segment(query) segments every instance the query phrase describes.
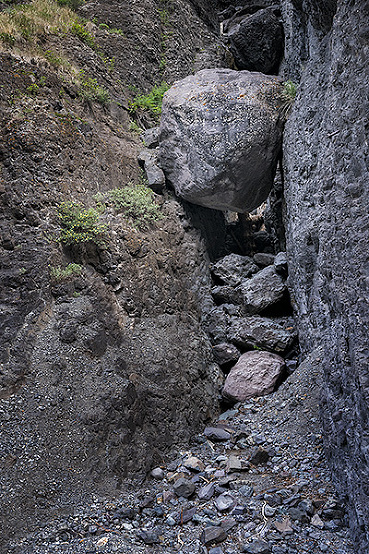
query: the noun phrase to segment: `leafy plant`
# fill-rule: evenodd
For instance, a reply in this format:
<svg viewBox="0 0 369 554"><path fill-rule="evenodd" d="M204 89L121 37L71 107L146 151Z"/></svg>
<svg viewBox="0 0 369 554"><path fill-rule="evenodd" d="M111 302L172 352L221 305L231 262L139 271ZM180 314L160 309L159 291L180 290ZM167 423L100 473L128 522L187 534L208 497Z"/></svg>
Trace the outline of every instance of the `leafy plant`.
<svg viewBox="0 0 369 554"><path fill-rule="evenodd" d="M91 34L86 28L84 24L78 21L75 21L71 27L71 32L87 45L94 50L96 50L97 46L94 38Z"/></svg>
<svg viewBox="0 0 369 554"><path fill-rule="evenodd" d="M66 245L78 244L91 242L101 247L105 246L106 238L107 226L99 222L99 215L97 211L92 208L85 209L79 204L71 201L67 201L60 204L58 208L58 215L61 226L59 241Z"/></svg>
<svg viewBox="0 0 369 554"><path fill-rule="evenodd" d="M149 224L161 219L163 217L160 212L159 207L155 202L153 192L147 187L141 184L137 185L129 184L128 186L111 190L107 195L116 210L122 210L126 217L130 218L135 226L141 229L147 228Z"/></svg>
<svg viewBox="0 0 369 554"><path fill-rule="evenodd" d="M83 267L79 264L73 263L69 263L64 269L60 266L54 267L49 266L50 272L50 276L56 281L61 281L66 279L72 276L77 276L81 274Z"/></svg>
<svg viewBox="0 0 369 554"><path fill-rule="evenodd" d="M32 95L37 95L39 90L39 86L35 83L34 83L30 85L26 89L28 93Z"/></svg>
<svg viewBox="0 0 369 554"><path fill-rule="evenodd" d="M97 79L89 77L86 77L83 69L80 73L81 81L80 86L79 95L86 100L91 101L95 101L103 105L108 104L110 100L110 96L108 90L98 84Z"/></svg>
<svg viewBox="0 0 369 554"><path fill-rule="evenodd" d="M162 82L159 86L154 86L152 90L146 95L142 95L136 96L134 100L130 104L130 108L131 112L136 112L138 108L148 111L158 119L161 113L163 97L165 93L169 88L169 86L166 82Z"/></svg>
<svg viewBox="0 0 369 554"><path fill-rule="evenodd" d="M131 132L140 133L142 132L142 128L139 127L135 121L131 121L129 127L129 129Z"/></svg>
<svg viewBox="0 0 369 554"><path fill-rule="evenodd" d="M287 118L293 106L295 99L297 93L298 85L291 80L289 80L283 83L283 88L281 94L281 104L280 109L282 114Z"/></svg>

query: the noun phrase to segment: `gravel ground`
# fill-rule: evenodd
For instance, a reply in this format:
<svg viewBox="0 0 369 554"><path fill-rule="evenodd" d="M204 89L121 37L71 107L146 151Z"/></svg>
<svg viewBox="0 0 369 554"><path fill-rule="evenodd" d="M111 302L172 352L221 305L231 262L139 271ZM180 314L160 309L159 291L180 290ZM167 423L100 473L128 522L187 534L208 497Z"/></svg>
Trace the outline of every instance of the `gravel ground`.
<svg viewBox="0 0 369 554"><path fill-rule="evenodd" d="M321 377L319 352L315 352L272 394L237 405L227 410L200 435L194 437L189 451L176 453L153 471L141 489L124 493L113 499L96 498L90 505L74 506L74 514L45 521L35 532L10 545L9 553L31 554L116 552L123 553L234 554L242 552L253 554L294 554L327 552L331 554L354 554L346 525L345 510L336 497L324 456L320 431L318 401Z"/></svg>

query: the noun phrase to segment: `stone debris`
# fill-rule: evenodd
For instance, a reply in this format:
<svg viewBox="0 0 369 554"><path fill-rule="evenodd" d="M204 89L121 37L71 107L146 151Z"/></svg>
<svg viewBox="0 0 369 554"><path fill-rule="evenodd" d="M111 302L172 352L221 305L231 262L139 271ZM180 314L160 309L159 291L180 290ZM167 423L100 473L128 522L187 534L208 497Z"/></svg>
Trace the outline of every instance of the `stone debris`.
<svg viewBox="0 0 369 554"><path fill-rule="evenodd" d="M229 432L224 429L216 427L206 427L204 431L204 435L209 439L214 442L217 442L226 441L230 439L231 435Z"/></svg>
<svg viewBox="0 0 369 554"><path fill-rule="evenodd" d="M222 413L197 436L193 437L191 450L180 452L151 470L144 489L118 495L114 502L98 499L89 506L78 506L73 515L50 521L41 530L24 538L24 554L115 552L123 554L179 554L240 554L307 554L325 552L332 554L356 554L347 536L344 510L334 495L328 472L324 465L317 407L320 375L315 355L298 365L296 357L287 360L291 368L288 379L275 391L276 384L283 374L285 361L273 352L252 350L241 353L244 349L261 345L287 353L293 348L294 331L289 317L272 319L254 315L243 317L236 305L223 304L216 313L224 316L223 336L237 345L221 340L213 346L214 355L224 371L230 370L223 388L223 397L236 405ZM266 276L283 283L286 271L283 255L269 258L270 265L246 278L241 271L236 279L230 276L230 262L217 264L215 271L223 271L223 278L237 286L221 285L233 290L255 280L260 284ZM260 266L268 260L259 256L256 260ZM244 266L251 267L248 258Z"/></svg>
<svg viewBox="0 0 369 554"><path fill-rule="evenodd" d="M214 278L224 284L234 287L240 284L242 280L249 277L254 273L258 272L259 268L250 257L236 254L229 254L211 266L211 272Z"/></svg>
<svg viewBox="0 0 369 554"><path fill-rule="evenodd" d="M256 273L252 278L243 281L235 290L239 295L240 302L245 313L254 314L259 314L270 308L280 301L281 301L287 290L286 284L283 278L278 274L273 266L269 266Z"/></svg>
<svg viewBox="0 0 369 554"><path fill-rule="evenodd" d="M179 497L190 498L188 497L192 496L195 490L195 486L192 482L187 479L183 478L179 478L174 484L173 489L176 495Z"/></svg>

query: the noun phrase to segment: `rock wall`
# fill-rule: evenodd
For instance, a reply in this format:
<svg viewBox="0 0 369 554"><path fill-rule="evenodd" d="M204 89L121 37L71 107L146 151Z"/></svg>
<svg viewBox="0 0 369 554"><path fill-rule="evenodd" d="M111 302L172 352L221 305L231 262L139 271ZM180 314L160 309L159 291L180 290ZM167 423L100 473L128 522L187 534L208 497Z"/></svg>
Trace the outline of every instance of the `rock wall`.
<svg viewBox="0 0 369 554"><path fill-rule="evenodd" d="M287 247L289 259L291 289L299 318L300 338L305 354L318 345L323 347L322 364L325 374L325 382L322 393L322 410L325 444L338 490L349 501L351 522L359 552L367 552L369 547L368 532L369 510L368 401L369 379L368 356L369 351L368 328L368 277L369 257L368 238L369 178L368 155L368 77L369 34L368 27L369 6L366 0L340 1L336 2L288 1L283 2L287 46L285 65L285 77L303 76L294 109L286 126L284 141L284 155Z"/></svg>
<svg viewBox="0 0 369 554"><path fill-rule="evenodd" d="M120 28L121 35L88 23L99 49L99 54L71 33L65 36L45 35L39 55L29 55L26 42L15 52L10 47L0 53L0 255L1 259L0 388L1 549L5 540L37 525L38 518L55 511L72 510L75 503L102 489L106 495L114 495L127 477L130 484L144 478L153 463L158 464L169 449L186 443L218 408L218 374L212 363L211 345L200 325L202 304L211 302L208 254L199 234L181 206L169 197L155 197L163 218L143 229L110 207L102 210L108 230L107 249L91 245L63 247L57 239L60 229L57 213L58 205L68 199L96 209L96 195L104 195L109 190L141 182L137 156L142 144L132 126L128 103L134 94L129 88L145 92L163 78L173 79L189 72L202 48L217 51L216 40L185 2L160 19L160 7L154 2L142 2L142 11L129 1L129 14L136 14L131 22L117 2L86 5L85 15L96 17L95 22ZM48 51L61 56L109 91L110 101L104 104L81 98L76 82L44 58ZM82 273L57 280L52 272L72 262L82 264ZM172 57L180 47L179 65L159 69L163 56ZM166 31L171 33L164 52L161 40ZM115 56L114 72L105 62ZM219 236L219 225L215 222L216 232L208 232L209 237ZM190 24L187 32L182 18Z"/></svg>

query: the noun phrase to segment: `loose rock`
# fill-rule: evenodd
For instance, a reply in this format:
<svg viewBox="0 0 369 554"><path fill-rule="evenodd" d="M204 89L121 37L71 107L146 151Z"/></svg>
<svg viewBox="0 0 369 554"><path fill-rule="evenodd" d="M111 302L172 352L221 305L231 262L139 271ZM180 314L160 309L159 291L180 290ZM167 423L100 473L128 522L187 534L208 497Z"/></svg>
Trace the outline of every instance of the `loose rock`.
<svg viewBox="0 0 369 554"><path fill-rule="evenodd" d="M295 338L293 334L271 319L258 316L252 316L243 318L231 318L231 325L228 334L230 341L244 348L252 348L256 346L276 352L284 353L290 348Z"/></svg>
<svg viewBox="0 0 369 554"><path fill-rule="evenodd" d="M240 295L243 308L246 313L254 314L262 312L274 305L282 299L287 290L286 284L282 277L278 274L273 266L269 266L259 272L251 278L242 282L242 284L235 289Z"/></svg>
<svg viewBox="0 0 369 554"><path fill-rule="evenodd" d="M212 543L218 543L223 541L227 538L227 534L223 528L218 526L212 526L204 529L200 537L201 542L206 545L208 545Z"/></svg>
<svg viewBox="0 0 369 554"><path fill-rule="evenodd" d="M240 357L237 363L231 370L227 378L222 391L223 398L231 402L242 402L254 396L261 396L272 392L284 368L284 360L277 355L267 352L247 352Z"/></svg>
<svg viewBox="0 0 369 554"><path fill-rule="evenodd" d="M183 478L179 478L174 484L173 487L175 494L179 497L190 498L188 497L192 496L195 490L195 486L192 482L187 479Z"/></svg>

